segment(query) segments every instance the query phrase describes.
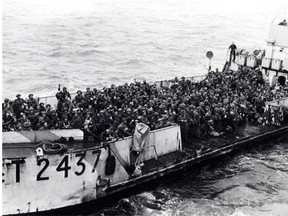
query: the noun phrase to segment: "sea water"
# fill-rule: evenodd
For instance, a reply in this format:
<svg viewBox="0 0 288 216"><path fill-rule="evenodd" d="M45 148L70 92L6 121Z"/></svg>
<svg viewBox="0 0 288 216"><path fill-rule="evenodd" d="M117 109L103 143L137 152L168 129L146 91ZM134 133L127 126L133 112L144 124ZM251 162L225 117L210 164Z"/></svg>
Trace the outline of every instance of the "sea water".
<svg viewBox="0 0 288 216"><path fill-rule="evenodd" d="M239 1L227 0L135 0L48 0L3 0L3 49L2 96L14 99L18 92L25 98L31 93L37 96L55 95L58 85L66 86L70 92L75 92L79 89L83 90L87 87L94 87L101 88L113 84L121 84L138 80L152 81L185 76L191 76L205 73L208 62L206 51L213 51L212 68L222 68L227 56L227 49L233 40L239 48L255 48L264 47L268 37L269 25L275 17L287 15L287 0L268 1L258 0L243 0Z"/></svg>
<svg viewBox="0 0 288 216"><path fill-rule="evenodd" d="M221 69L227 57L227 49L232 41L240 48L255 49L265 46L270 24L274 18L287 18L288 2L284 0L265 1L261 0L243 0L239 1L227 0L81 0L3 0L2 67L2 98L14 99L19 92L26 99L31 92L35 97L56 95L58 84L72 92L90 87L102 88L115 84L122 84L136 80L153 81L185 76L194 76L206 73L208 61L205 55L207 51L213 51L212 67ZM222 165L196 176L191 174L173 183L166 183L154 189L124 198L111 207L93 211L91 215L111 215L115 214L128 215L277 215L285 215L288 211L288 145L275 141L271 148L242 154Z"/></svg>
<svg viewBox="0 0 288 216"><path fill-rule="evenodd" d="M229 159L214 167L203 169L200 174L190 170L189 174L181 176L170 181L168 180L157 187L122 199L112 206L100 210L96 210L88 215L130 215L181 216L189 216L193 215L198 216L249 216L286 216L288 211L288 137L284 138L270 142L268 146L263 149L256 149L239 154Z"/></svg>

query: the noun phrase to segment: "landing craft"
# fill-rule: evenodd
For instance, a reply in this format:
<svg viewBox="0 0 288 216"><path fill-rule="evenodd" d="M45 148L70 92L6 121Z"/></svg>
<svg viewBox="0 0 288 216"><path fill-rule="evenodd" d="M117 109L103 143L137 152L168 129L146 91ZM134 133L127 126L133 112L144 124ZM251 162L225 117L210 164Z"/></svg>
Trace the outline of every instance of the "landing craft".
<svg viewBox="0 0 288 216"><path fill-rule="evenodd" d="M237 152L242 149L264 144L270 139L276 138L288 133L288 126L274 127L257 127L247 134L247 127L241 128L232 136L211 137L207 139L191 143L182 143L180 126L176 125L144 133L145 137L138 134L119 140L115 140L105 143L91 142L89 135L82 130L71 129L61 130L2 132L3 149L2 170L2 188L3 192L2 209L4 215L33 214L62 214L80 206L87 206L120 194L128 190L174 173L189 170L214 162L218 158L222 158L226 155ZM225 70L238 70L238 67L245 67L258 68L268 77L268 81L273 85L271 76L284 76L287 83L287 75L286 58L280 61L281 68L274 54L262 55L259 62L254 52L250 55L239 52L235 63L226 66ZM281 34L271 35L273 47L284 44L288 48L288 36L281 39L277 38ZM274 101L266 104L267 106L288 107L286 99ZM283 34L288 35L288 27L270 26ZM46 104L50 103L53 107L54 96L39 99ZM170 81L160 81L155 84L162 87L171 85ZM141 157L139 172L135 173L135 162ZM138 149L142 152L136 156L131 149ZM191 81L200 81L204 78L192 77ZM269 65L265 63L268 57Z"/></svg>
<svg viewBox="0 0 288 216"><path fill-rule="evenodd" d="M240 139L228 140L231 142L226 143L221 140L222 145L217 148L211 148L196 155L193 148L183 149L179 126L174 126L149 132L149 138L143 147L143 165L141 175L135 176L130 168L134 166L135 159L132 154L131 149L133 142L131 137L103 144L97 143L88 143L83 140L83 132L79 130L63 130L51 131L41 131L3 132L3 142L2 185L3 193L2 210L4 215L34 213L36 212L46 214L50 211L56 214L65 212L82 204L87 204L116 194L172 173L181 171L189 167L194 167L205 162L231 153L248 146L255 145L282 135L288 133L288 126ZM49 152L49 147L59 145L53 141L59 140L60 136L73 137L75 141L65 143L66 149L53 153ZM115 159L115 164L109 164L109 156ZM46 149L45 151L35 151L39 148ZM218 142L216 137L213 142Z"/></svg>

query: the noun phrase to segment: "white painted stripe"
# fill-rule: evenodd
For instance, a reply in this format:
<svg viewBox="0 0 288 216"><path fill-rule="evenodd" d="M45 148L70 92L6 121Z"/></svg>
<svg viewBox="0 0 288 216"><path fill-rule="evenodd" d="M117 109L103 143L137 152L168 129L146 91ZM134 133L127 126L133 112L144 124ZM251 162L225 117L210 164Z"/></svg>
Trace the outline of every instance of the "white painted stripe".
<svg viewBox="0 0 288 216"><path fill-rule="evenodd" d="M64 130L51 130L35 131L31 131L11 132L3 132L2 135L2 143L4 144L19 143L35 143L45 141L54 141L59 139L62 137L69 139L69 137L73 137L75 141L76 140L83 140L84 133L80 130L76 129L68 129Z"/></svg>
<svg viewBox="0 0 288 216"><path fill-rule="evenodd" d="M17 132L3 132L2 135L2 141L3 145L5 143L31 143L32 141Z"/></svg>

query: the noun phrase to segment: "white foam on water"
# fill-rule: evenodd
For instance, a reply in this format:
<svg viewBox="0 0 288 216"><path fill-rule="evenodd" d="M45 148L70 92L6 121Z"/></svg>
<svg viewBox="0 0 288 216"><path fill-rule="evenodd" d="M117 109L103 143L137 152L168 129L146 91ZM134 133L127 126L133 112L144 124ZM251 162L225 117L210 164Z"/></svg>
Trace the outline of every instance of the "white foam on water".
<svg viewBox="0 0 288 216"><path fill-rule="evenodd" d="M233 214L230 216L260 216L258 215L265 216L287 216L288 208L288 204L276 203L269 203L267 204L262 205L264 206L256 207L245 207L237 208Z"/></svg>

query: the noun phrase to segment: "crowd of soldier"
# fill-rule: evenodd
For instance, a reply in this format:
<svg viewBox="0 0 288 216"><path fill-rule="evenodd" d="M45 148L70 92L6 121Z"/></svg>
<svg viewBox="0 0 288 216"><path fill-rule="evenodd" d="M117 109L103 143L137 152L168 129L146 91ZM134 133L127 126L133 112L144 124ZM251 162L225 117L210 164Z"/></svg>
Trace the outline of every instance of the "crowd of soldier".
<svg viewBox="0 0 288 216"><path fill-rule="evenodd" d="M72 99L70 94L65 87L55 95L58 101L56 109L52 109L51 105L42 103L30 94L27 100L22 99L18 93L16 100L12 101L5 99L2 105L3 114L2 131L38 130L57 129L82 129L87 131L95 138L103 141L132 135L136 123L141 122L146 124L153 130L177 124L181 125L182 136L184 140L210 135L217 136L235 131L237 127L248 122L258 124L270 124L281 125L284 121L282 108L272 109L265 107L265 102L284 97L284 92L281 88L276 90L271 89L263 80L259 72L249 69L244 69L237 72L209 72L207 78L199 83L194 83L182 77L179 81L176 77L169 87L160 88L153 84L137 82L118 86L113 85L109 88L101 90L87 88L85 92L77 91L77 95Z"/></svg>

